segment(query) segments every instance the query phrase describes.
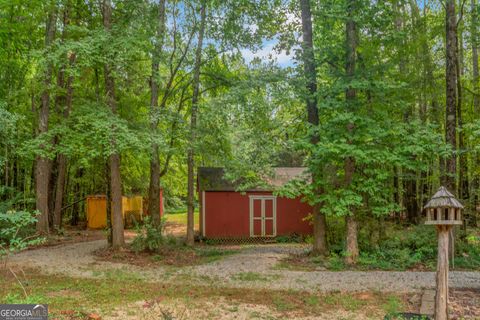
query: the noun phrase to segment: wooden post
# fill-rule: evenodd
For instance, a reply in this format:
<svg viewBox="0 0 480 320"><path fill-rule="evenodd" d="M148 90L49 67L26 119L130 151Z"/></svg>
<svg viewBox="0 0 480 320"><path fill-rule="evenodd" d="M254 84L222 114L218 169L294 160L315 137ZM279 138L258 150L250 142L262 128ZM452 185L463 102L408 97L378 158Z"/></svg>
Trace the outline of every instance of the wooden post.
<svg viewBox="0 0 480 320"><path fill-rule="evenodd" d="M437 225L438 245L438 259L437 263L436 284L435 311L434 320L448 320L448 276L449 262L448 258L449 238L450 225Z"/></svg>

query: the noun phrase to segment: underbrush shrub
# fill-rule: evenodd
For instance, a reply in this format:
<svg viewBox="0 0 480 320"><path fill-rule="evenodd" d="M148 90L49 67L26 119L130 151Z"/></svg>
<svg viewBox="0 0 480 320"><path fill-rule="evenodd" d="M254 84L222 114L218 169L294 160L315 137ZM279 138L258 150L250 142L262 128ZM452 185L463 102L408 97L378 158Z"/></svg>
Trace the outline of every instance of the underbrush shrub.
<svg viewBox="0 0 480 320"><path fill-rule="evenodd" d="M456 244L456 250L455 267L459 268L472 269L480 270L480 236L474 234L466 235L465 241L458 241Z"/></svg>
<svg viewBox="0 0 480 320"><path fill-rule="evenodd" d="M39 237L36 233L35 226L37 219L38 212L18 211L8 211L6 212L0 212L0 256L6 255L10 252L20 251L25 249L29 246L39 244L43 242L45 238Z"/></svg>
<svg viewBox="0 0 480 320"><path fill-rule="evenodd" d="M406 230L402 229L389 230L387 237L376 246L366 246L361 247L359 259L359 265L364 268L369 269L402 270L415 267L416 265L423 264L430 266L432 262L436 259L436 237L435 230L429 226L420 225L410 227Z"/></svg>
<svg viewBox="0 0 480 320"><path fill-rule="evenodd" d="M385 236L379 237L378 228L373 218L366 222L362 220L359 224L358 242L360 250L357 265L353 268L365 270L406 270L410 269L421 270L435 270L437 261L437 236L435 227L424 225L403 226L390 221L384 224ZM329 257L318 257L310 255L306 260L312 265L325 267L331 270L342 270L348 267L344 264L345 252L345 240L344 219L327 218L329 238ZM478 229L469 229L466 235L458 226L455 235L455 252L454 269L480 270L480 237Z"/></svg>
<svg viewBox="0 0 480 320"><path fill-rule="evenodd" d="M304 236L294 233L293 234L281 236L277 236L275 239L277 243L301 243L306 242L306 240Z"/></svg>
<svg viewBox="0 0 480 320"><path fill-rule="evenodd" d="M136 223L135 228L137 235L133 240L131 245L132 249L136 252L142 252L146 251L151 252L156 252L166 243L167 239L163 234L165 222L163 218L158 225L154 224L151 218L147 216L144 219L143 223Z"/></svg>
<svg viewBox="0 0 480 320"><path fill-rule="evenodd" d="M328 227L327 230L327 241L330 251L339 254L344 250L345 236L344 238L346 228L345 227L345 219L336 217L328 216L328 214L326 218Z"/></svg>
<svg viewBox="0 0 480 320"><path fill-rule="evenodd" d="M344 257L341 255L340 255L333 253L328 258L326 265L328 269L336 271L343 270L345 267Z"/></svg>

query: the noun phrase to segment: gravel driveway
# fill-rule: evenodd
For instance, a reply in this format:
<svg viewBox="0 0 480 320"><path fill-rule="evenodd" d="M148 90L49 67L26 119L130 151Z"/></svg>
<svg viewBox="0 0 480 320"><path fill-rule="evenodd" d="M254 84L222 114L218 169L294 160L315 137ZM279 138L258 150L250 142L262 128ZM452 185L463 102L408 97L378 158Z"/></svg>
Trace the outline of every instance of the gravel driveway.
<svg viewBox="0 0 480 320"><path fill-rule="evenodd" d="M292 252L300 252L308 248L304 245L261 245L249 247L215 262L203 265L191 267L159 267L143 268L126 264L97 261L92 253L96 250L106 246L106 240L99 240L24 251L13 256L8 260L11 265L27 268L37 268L40 272L48 274L59 274L76 277L101 277L107 272L114 270L131 273L150 281L177 281L181 280L221 287L285 289L312 291L364 291L373 290L389 292L411 292L426 288L433 288L435 284L434 272L346 271L337 272L327 271L300 271L278 270L274 268L278 261ZM480 289L480 272L474 272L452 271L450 275L450 287L455 288L467 288Z"/></svg>
<svg viewBox="0 0 480 320"><path fill-rule="evenodd" d="M251 287L266 287L274 289L288 289L314 291L363 291L372 290L390 292L394 291L401 292L417 291L422 289L435 287L435 272L420 272L406 271L402 272L392 271L303 271L277 270L273 269L277 262L291 253L299 253L308 250L308 246L300 245L262 245L245 250L238 254L230 256L210 264L195 267L195 272L199 275L215 275L218 286ZM471 288L480 289L480 272L451 271L450 276L450 288ZM241 281L235 280L236 275L254 272L264 276L260 281Z"/></svg>

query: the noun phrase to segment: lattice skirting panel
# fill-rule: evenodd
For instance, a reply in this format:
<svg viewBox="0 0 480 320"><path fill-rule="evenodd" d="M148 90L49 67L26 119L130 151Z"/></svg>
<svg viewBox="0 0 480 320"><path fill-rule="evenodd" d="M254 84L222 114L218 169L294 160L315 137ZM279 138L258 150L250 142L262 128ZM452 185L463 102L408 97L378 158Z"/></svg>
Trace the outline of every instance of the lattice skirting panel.
<svg viewBox="0 0 480 320"><path fill-rule="evenodd" d="M211 244L263 244L276 243L276 239L273 237L256 237L234 238L203 238L199 237L197 240L204 243Z"/></svg>

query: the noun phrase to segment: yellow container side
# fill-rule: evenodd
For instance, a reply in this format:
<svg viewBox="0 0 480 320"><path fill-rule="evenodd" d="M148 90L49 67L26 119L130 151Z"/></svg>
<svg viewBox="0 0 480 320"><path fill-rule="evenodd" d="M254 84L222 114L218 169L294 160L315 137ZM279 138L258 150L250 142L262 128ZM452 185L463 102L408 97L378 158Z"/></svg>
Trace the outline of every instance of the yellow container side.
<svg viewBox="0 0 480 320"><path fill-rule="evenodd" d="M87 224L88 228L96 229L105 228L107 223L106 214L106 197L87 197Z"/></svg>

